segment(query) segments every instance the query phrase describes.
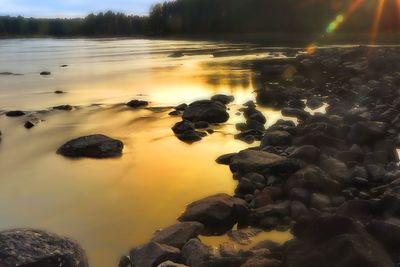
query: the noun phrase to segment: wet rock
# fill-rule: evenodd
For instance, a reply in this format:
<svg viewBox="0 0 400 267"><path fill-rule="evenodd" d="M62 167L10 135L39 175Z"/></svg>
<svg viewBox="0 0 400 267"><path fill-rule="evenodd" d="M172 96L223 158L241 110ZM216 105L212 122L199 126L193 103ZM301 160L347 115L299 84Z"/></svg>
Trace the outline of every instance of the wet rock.
<svg viewBox="0 0 400 267"><path fill-rule="evenodd" d="M175 110L179 111L183 111L189 106L185 103L181 104L175 107Z"/></svg>
<svg viewBox="0 0 400 267"><path fill-rule="evenodd" d="M27 229L14 229L0 232L0 262L6 266L47 267L63 266L74 267L89 267L85 253L79 245L69 239L46 232L42 231Z"/></svg>
<svg viewBox="0 0 400 267"><path fill-rule="evenodd" d="M232 158L238 153L228 153L230 154L226 154L221 156L216 159L216 162L219 164L226 165L230 165Z"/></svg>
<svg viewBox="0 0 400 267"><path fill-rule="evenodd" d="M162 230L156 233L152 239L152 241L163 244L179 248L182 248L186 242L193 238L197 237L202 231L204 227L201 223L195 222L182 222L169 227Z"/></svg>
<svg viewBox="0 0 400 267"><path fill-rule="evenodd" d="M15 111L9 111L4 114L8 117L18 117L23 116L26 114L22 111L17 110Z"/></svg>
<svg viewBox="0 0 400 267"><path fill-rule="evenodd" d="M41 74L39 75L46 76L51 75L51 72L49 71L43 71L39 73Z"/></svg>
<svg viewBox="0 0 400 267"><path fill-rule="evenodd" d="M253 241L252 239L259 234L262 230L258 229L250 228L249 229L237 230L232 230L227 233L228 237L233 241L238 244L243 245L248 245L252 243Z"/></svg>
<svg viewBox="0 0 400 267"><path fill-rule="evenodd" d="M146 244L135 248L130 251L130 257L132 266L149 267L155 267L164 262L169 260L174 261L180 261L180 250L177 248L165 245L160 244L156 242L150 242Z"/></svg>
<svg viewBox="0 0 400 267"><path fill-rule="evenodd" d="M310 205L315 208L319 210L326 208L327 208L331 205L331 201L329 197L323 194L315 193L313 195L312 193Z"/></svg>
<svg viewBox="0 0 400 267"><path fill-rule="evenodd" d="M122 154L123 147L123 143L120 141L100 134L96 134L77 138L67 142L58 149L57 153L67 157L78 157L101 158L106 158L117 157Z"/></svg>
<svg viewBox="0 0 400 267"><path fill-rule="evenodd" d="M218 95L214 95L211 99L212 101L216 101L220 102L225 105L226 105L234 101L235 98L232 96L220 94L216 94Z"/></svg>
<svg viewBox="0 0 400 267"><path fill-rule="evenodd" d="M192 122L186 120L182 120L184 121L178 122L172 127L173 132L176 134L182 134L188 131L193 131L195 130L194 125Z"/></svg>
<svg viewBox="0 0 400 267"><path fill-rule="evenodd" d="M158 265L157 267L188 267L187 265L176 263L171 261L168 261L164 262Z"/></svg>
<svg viewBox="0 0 400 267"><path fill-rule="evenodd" d="M256 186L248 179L244 178L242 178L239 183L235 191L235 193L242 195L251 194L256 190Z"/></svg>
<svg viewBox="0 0 400 267"><path fill-rule="evenodd" d="M179 221L185 222L186 221L194 221L202 223L205 227L205 232L216 233L223 233L232 228L232 226L245 217L247 212L247 205L245 201L237 198L232 197L226 194L217 194L194 202L188 205L184 213L179 217Z"/></svg>
<svg viewBox="0 0 400 267"><path fill-rule="evenodd" d="M184 261L188 266L193 267L203 267L207 266L206 264L210 259L212 255L211 248L203 244L200 240L196 239L190 239L185 245L182 249L182 256Z"/></svg>
<svg viewBox="0 0 400 267"><path fill-rule="evenodd" d="M308 209L305 204L299 201L293 201L291 202L290 211L291 217L296 220L304 216L308 216Z"/></svg>
<svg viewBox="0 0 400 267"><path fill-rule="evenodd" d="M66 64L64 64L60 66L60 67L64 68L70 66Z"/></svg>
<svg viewBox="0 0 400 267"><path fill-rule="evenodd" d="M210 126L208 122L203 121L199 121L194 123L194 127L197 129L205 129L209 127Z"/></svg>
<svg viewBox="0 0 400 267"><path fill-rule="evenodd" d="M345 183L349 181L351 175L350 171L344 163L334 158L327 158L329 159L325 159L320 162L320 166L325 172L331 176L331 178L339 182L340 183Z"/></svg>
<svg viewBox="0 0 400 267"><path fill-rule="evenodd" d="M201 139L207 135L207 134L201 132L195 131L187 131L185 132L180 134L176 134L176 135L178 138L180 140L187 143L192 143L197 142L203 140Z"/></svg>
<svg viewBox="0 0 400 267"><path fill-rule="evenodd" d="M287 243L284 254L286 264L293 267L328 266L326 267L348 266L379 267L395 267L394 263L381 245L366 232L359 224L348 218L340 216L326 216L313 219L303 220L295 225L294 229L295 239Z"/></svg>
<svg viewBox="0 0 400 267"><path fill-rule="evenodd" d="M59 105L61 106L56 106L52 108L56 110L70 111L74 108L70 105Z"/></svg>
<svg viewBox="0 0 400 267"><path fill-rule="evenodd" d="M354 143L360 144L364 144L369 143L375 141L380 138L385 136L388 126L387 124L383 122L371 121L365 121L363 122L359 122L355 124L352 128L350 133L348 139Z"/></svg>
<svg viewBox="0 0 400 267"><path fill-rule="evenodd" d="M306 120L310 115L309 113L305 111L300 109L290 108L283 108L282 111L282 115L288 117L295 117L301 120Z"/></svg>
<svg viewBox="0 0 400 267"><path fill-rule="evenodd" d="M292 137L289 132L283 131L272 131L266 133L261 141L261 143L260 147L262 148L268 146L290 146L292 142Z"/></svg>
<svg viewBox="0 0 400 267"><path fill-rule="evenodd" d="M392 256L398 263L398 256L400 252L400 221L397 219L391 218L385 221L383 220L374 220L369 223L366 227L367 231L376 239L381 243Z"/></svg>
<svg viewBox="0 0 400 267"><path fill-rule="evenodd" d="M187 107L183 115L183 119L188 120L194 122L201 121L205 121L209 123L221 123L226 122L229 118L229 114L227 113L225 105L217 101L204 100L194 102Z"/></svg>
<svg viewBox="0 0 400 267"><path fill-rule="evenodd" d="M65 92L61 90L57 90L53 92L56 94L64 94Z"/></svg>
<svg viewBox="0 0 400 267"><path fill-rule="evenodd" d="M25 122L24 126L26 129L30 129L37 125L40 121L40 120L36 118L32 118Z"/></svg>
<svg viewBox="0 0 400 267"><path fill-rule="evenodd" d="M149 102L148 101L138 100L132 100L126 104L128 106L132 108L138 108L145 107L149 105Z"/></svg>
<svg viewBox="0 0 400 267"><path fill-rule="evenodd" d="M234 243L225 242L221 244L220 243L219 249L220 255L223 257L236 257L238 254L238 250Z"/></svg>

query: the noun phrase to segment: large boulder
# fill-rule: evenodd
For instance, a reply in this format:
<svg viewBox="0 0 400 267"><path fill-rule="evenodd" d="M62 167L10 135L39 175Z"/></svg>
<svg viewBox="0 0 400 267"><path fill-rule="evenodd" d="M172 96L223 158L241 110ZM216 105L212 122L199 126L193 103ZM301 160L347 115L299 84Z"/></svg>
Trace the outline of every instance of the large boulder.
<svg viewBox="0 0 400 267"><path fill-rule="evenodd" d="M88 267L88 262L85 253L81 247L73 241L63 237L43 231L28 229L15 229L0 232L0 266L8 266L12 267L16 266L31 267L56 267L60 266L69 267Z"/></svg>
<svg viewBox="0 0 400 267"><path fill-rule="evenodd" d="M209 123L221 123L226 122L229 118L229 114L227 113L225 105L220 102L216 101L208 100L202 100L194 102L187 107L183 114L183 119L193 122L201 121L205 121Z"/></svg>
<svg viewBox="0 0 400 267"><path fill-rule="evenodd" d="M57 153L67 157L71 157L73 158L78 157L101 158L108 158L120 156L122 154L123 146L124 146L122 142L118 140L99 134L94 134L96 135L91 135L77 138L67 142L58 149Z"/></svg>
<svg viewBox="0 0 400 267"><path fill-rule="evenodd" d="M202 231L204 227L201 223L197 222L182 222L177 224L176 224L162 230L156 233L152 239L152 240L161 244L165 244L173 247L182 248L185 243L191 239L197 237Z"/></svg>
<svg viewBox="0 0 400 267"><path fill-rule="evenodd" d="M184 261L188 266L193 267L206 267L208 262L211 258L213 254L212 253L211 248L203 244L200 240L196 239L190 239L185 245L182 249L182 256Z"/></svg>
<svg viewBox="0 0 400 267"><path fill-rule="evenodd" d="M287 266L296 267L318 267L322 266L329 267L391 267L395 266L390 257L380 244L365 231L363 227L349 218L340 216L326 216L313 219L302 220L294 226L294 231L295 239L286 244L284 256Z"/></svg>
<svg viewBox="0 0 400 267"><path fill-rule="evenodd" d="M217 194L194 202L188 205L184 213L179 218L180 222L194 221L202 223L205 227L205 234L223 233L230 229L239 221L247 216L247 205L244 200L232 197L226 194Z"/></svg>
<svg viewBox="0 0 400 267"><path fill-rule="evenodd" d="M160 244L156 242L150 242L144 245L134 248L130 251L130 257L132 266L137 267L156 267L160 264L164 262L169 260L174 261L180 261L180 249L166 245Z"/></svg>

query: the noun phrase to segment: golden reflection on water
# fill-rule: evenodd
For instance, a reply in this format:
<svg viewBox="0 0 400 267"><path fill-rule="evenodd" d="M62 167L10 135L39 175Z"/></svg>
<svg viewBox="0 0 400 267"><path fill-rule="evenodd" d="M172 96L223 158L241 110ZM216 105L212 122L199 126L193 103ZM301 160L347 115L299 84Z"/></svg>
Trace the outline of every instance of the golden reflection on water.
<svg viewBox="0 0 400 267"><path fill-rule="evenodd" d="M2 71L24 72L23 76L0 77L0 111L15 108L35 111L62 104L83 105L70 112L56 111L35 113L43 122L28 131L22 126L27 118L8 118L0 115L0 126L3 136L0 146L0 229L20 227L40 228L71 237L79 241L87 252L92 266L101 267L115 266L119 256L133 246L146 242L155 230L173 224L188 203L211 194L225 192L231 194L236 186L228 167L217 165L214 161L219 155L239 151L249 145L233 139L234 124L244 119L235 115L241 104L254 98L251 74L251 70L231 67L229 61L239 57L212 58L208 55L195 56L173 59L167 57L168 53L154 54L154 48L143 49L142 56L125 56L126 48L140 46L143 42L115 41L112 53L120 48L121 53L109 58L110 49L104 48L102 43L83 41L39 41L33 49L30 43L23 43L21 50L37 49L48 43L60 45L60 51L54 54L42 52L40 61L35 59L36 54L10 60L12 52L0 52L0 60ZM234 94L236 101L230 108L231 118L227 124L216 128L216 133L193 145L182 143L173 136L171 126L181 118L168 117L168 111L156 112L149 110L131 110L122 105L114 105L135 98L150 100L152 106L169 106L204 98L208 98L217 92ZM101 133L122 140L125 145L123 156L115 159L99 160L88 159L70 160L56 154L57 148L69 139L95 133ZM279 112L263 108L270 125L281 117ZM48 69L54 74L49 77L41 77L36 73ZM285 233L268 237L276 240L288 238ZM56 89L66 90L67 94L57 95L52 93ZM57 67L62 64L71 64L66 70ZM98 51L91 51L92 46L97 47ZM143 47L152 45L144 41ZM93 103L103 103L99 107ZM209 239L211 243L217 239Z"/></svg>

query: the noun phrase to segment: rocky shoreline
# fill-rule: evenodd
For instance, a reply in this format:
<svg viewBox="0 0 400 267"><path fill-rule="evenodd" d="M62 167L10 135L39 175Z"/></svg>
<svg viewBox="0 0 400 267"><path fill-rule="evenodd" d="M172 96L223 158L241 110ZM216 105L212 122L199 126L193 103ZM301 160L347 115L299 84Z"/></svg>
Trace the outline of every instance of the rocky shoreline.
<svg viewBox="0 0 400 267"><path fill-rule="evenodd" d="M221 156L216 163L227 165L238 182L234 195L218 194L190 203L179 219L177 224L156 232L150 242L133 248L128 255L121 258L119 267L187 266L196 267L208 266L279 267L354 267L392 267L400 265L400 173L397 149L400 143L400 49L391 47L358 47L317 49L311 54L301 54L294 58L286 58L253 62L253 67L257 77L256 103L250 102L244 104L239 115L244 117L245 122L235 125L239 133L234 137L250 144L259 141L255 146L239 152ZM171 128L179 140L190 143L200 141L206 136L213 133L212 125L226 122L229 118L229 104L233 99L229 96L218 95L209 100L197 101L189 105L180 105L170 114L174 116L182 116L182 120ZM119 141L103 136L92 136L70 141L60 148L59 153L74 156L106 157L121 155L123 146ZM234 243L223 243L216 249L209 247L199 239L199 235L212 236L227 234L243 237L271 230L290 231L295 237L282 245L266 240L246 249L238 249ZM280 120L266 129L265 125L267 120L260 110L261 105L281 110L284 116L295 120ZM148 102L132 101L127 104L133 108L147 107ZM27 265L15 264L9 266L57 266L53 265L41 265L31 260ZM326 113L310 112L326 105ZM64 266L85 266L80 259L80 265L72 264ZM0 249L0 262L4 261L3 253ZM16 254L4 254L12 259Z"/></svg>

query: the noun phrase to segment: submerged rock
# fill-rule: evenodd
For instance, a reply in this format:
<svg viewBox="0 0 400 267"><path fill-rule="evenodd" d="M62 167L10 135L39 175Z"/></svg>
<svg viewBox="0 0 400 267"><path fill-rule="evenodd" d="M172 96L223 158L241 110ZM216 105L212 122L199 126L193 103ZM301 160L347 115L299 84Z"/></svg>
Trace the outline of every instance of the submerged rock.
<svg viewBox="0 0 400 267"><path fill-rule="evenodd" d="M49 71L43 71L39 73L41 74L39 75L46 76L51 75L51 72Z"/></svg>
<svg viewBox="0 0 400 267"><path fill-rule="evenodd" d="M234 97L229 95L217 94L218 95L214 95L211 99L212 101L216 101L220 102L225 105L226 105L234 101L235 99Z"/></svg>
<svg viewBox="0 0 400 267"><path fill-rule="evenodd" d="M185 110L183 114L183 119L188 120L192 122L204 121L210 123L221 123L226 122L229 118L229 114L227 113L225 105L217 101L207 100L202 100L194 102L188 106Z"/></svg>
<svg viewBox="0 0 400 267"><path fill-rule="evenodd" d="M74 108L70 105L59 105L61 106L57 106L53 107L53 109L58 110L70 111Z"/></svg>
<svg viewBox="0 0 400 267"><path fill-rule="evenodd" d="M5 264L5 266L42 267L54 267L58 266L73 267L89 267L85 252L83 250L80 246L71 240L54 234L42 231L29 229L14 229L0 232L0 265Z"/></svg>
<svg viewBox="0 0 400 267"><path fill-rule="evenodd" d="M78 157L101 158L108 158L120 156L122 154L123 146L124 146L122 142L118 140L100 134L96 134L77 138L67 142L58 149L57 153L67 157Z"/></svg>

